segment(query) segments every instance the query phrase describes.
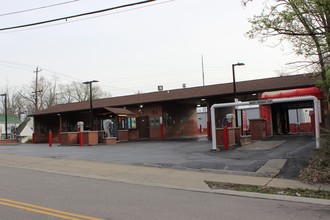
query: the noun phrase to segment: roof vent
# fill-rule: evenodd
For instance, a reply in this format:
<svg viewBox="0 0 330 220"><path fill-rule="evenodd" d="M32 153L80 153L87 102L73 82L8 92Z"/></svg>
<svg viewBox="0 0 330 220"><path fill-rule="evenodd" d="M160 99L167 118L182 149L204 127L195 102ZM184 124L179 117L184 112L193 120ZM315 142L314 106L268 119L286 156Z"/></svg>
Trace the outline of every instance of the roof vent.
<svg viewBox="0 0 330 220"><path fill-rule="evenodd" d="M163 91L163 85L159 85L158 87L158 91Z"/></svg>
<svg viewBox="0 0 330 220"><path fill-rule="evenodd" d="M183 83L182 86L182 88L186 88L186 83Z"/></svg>

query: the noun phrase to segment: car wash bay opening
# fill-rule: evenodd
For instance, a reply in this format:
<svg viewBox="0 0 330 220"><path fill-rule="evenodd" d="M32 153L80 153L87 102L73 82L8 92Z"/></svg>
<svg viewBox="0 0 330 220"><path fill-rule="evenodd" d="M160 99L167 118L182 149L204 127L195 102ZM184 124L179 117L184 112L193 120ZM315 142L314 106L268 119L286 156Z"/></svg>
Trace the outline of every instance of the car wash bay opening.
<svg viewBox="0 0 330 220"><path fill-rule="evenodd" d="M251 101L226 103L216 104L212 105L211 110L211 119L212 141L212 149L215 150L217 149L217 145L216 121L215 109L220 108L226 108L231 107L242 106L259 105L260 107L261 117L267 122L268 119L268 128L266 125L265 128L266 130L271 129L271 122L275 120L271 116L281 115L288 116L288 112L289 108L294 106L295 108L299 105L292 105L292 103L300 103L300 107L313 107L314 121L314 126L316 141L316 148L320 148L319 136L320 138L320 130L319 125L321 117L320 116L320 104L318 99L314 96L300 96L302 97L282 98L278 98L272 99ZM273 115L270 111L271 109L271 105L275 106ZM278 124L274 125L278 127ZM267 113L265 117L265 112Z"/></svg>

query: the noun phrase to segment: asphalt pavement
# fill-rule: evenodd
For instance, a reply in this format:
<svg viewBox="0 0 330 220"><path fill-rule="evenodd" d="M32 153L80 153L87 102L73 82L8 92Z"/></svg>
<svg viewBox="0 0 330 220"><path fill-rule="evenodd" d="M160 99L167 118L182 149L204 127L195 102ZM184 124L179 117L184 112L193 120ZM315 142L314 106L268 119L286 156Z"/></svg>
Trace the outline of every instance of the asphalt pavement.
<svg viewBox="0 0 330 220"><path fill-rule="evenodd" d="M14 168L42 172L95 179L108 181L193 191L225 194L277 200L330 205L329 200L315 199L277 195L272 195L224 190L210 189L206 182L214 182L252 185L266 187L324 190L330 191L330 185L309 185L293 179L283 178L283 174L292 174L295 167L296 171L300 166L288 167L287 162L291 160L302 161L309 158L316 146L312 136L295 135L289 136L273 137L261 142L257 142L232 150L215 152L211 152L211 142L205 139L189 140L142 141L121 143L113 145L80 146L56 146L50 147L46 144L0 145L0 167Z"/></svg>
<svg viewBox="0 0 330 220"><path fill-rule="evenodd" d="M300 170L308 164L308 160L312 154L315 147L315 140L312 135L285 135L270 137L263 141L257 141L252 144L226 151L211 152L212 144L207 138L171 140L149 140L119 143L112 145L106 145L86 146L82 147L76 146L60 146L54 143L52 148L45 144L0 145L0 153L49 158L68 159L76 159L112 163L149 166L153 167L170 168L189 170L208 171L229 174L256 176L268 176L289 179L297 179Z"/></svg>

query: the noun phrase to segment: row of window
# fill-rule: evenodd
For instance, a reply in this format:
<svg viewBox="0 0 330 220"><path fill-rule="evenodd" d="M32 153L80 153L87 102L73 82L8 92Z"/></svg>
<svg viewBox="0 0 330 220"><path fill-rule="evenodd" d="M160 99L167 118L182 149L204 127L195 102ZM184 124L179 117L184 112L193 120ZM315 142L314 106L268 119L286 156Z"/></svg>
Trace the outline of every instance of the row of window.
<svg viewBox="0 0 330 220"><path fill-rule="evenodd" d="M125 130L132 129L136 129L137 127L136 117L129 117L123 116L119 116L118 119L118 130Z"/></svg>

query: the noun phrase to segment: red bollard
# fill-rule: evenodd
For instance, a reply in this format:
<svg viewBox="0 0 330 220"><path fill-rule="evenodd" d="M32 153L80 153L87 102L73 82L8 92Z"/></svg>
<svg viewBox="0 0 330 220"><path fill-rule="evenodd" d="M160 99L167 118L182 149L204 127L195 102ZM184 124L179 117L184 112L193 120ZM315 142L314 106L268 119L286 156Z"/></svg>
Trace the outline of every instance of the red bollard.
<svg viewBox="0 0 330 220"><path fill-rule="evenodd" d="M52 137L52 133L50 129L49 131L49 147L52 147L52 140L53 142Z"/></svg>
<svg viewBox="0 0 330 220"><path fill-rule="evenodd" d="M32 133L32 143L35 144L35 133Z"/></svg>
<svg viewBox="0 0 330 220"><path fill-rule="evenodd" d="M163 139L163 124L161 122L160 127L160 139Z"/></svg>
<svg viewBox="0 0 330 220"><path fill-rule="evenodd" d="M228 141L229 143L228 138L229 138L228 135L228 130L227 126L224 126L223 133L223 138L224 146L224 150L228 150L228 146L229 144Z"/></svg>
<svg viewBox="0 0 330 220"><path fill-rule="evenodd" d="M83 145L83 138L82 133L80 130L78 134L79 134L79 142L81 148Z"/></svg>

